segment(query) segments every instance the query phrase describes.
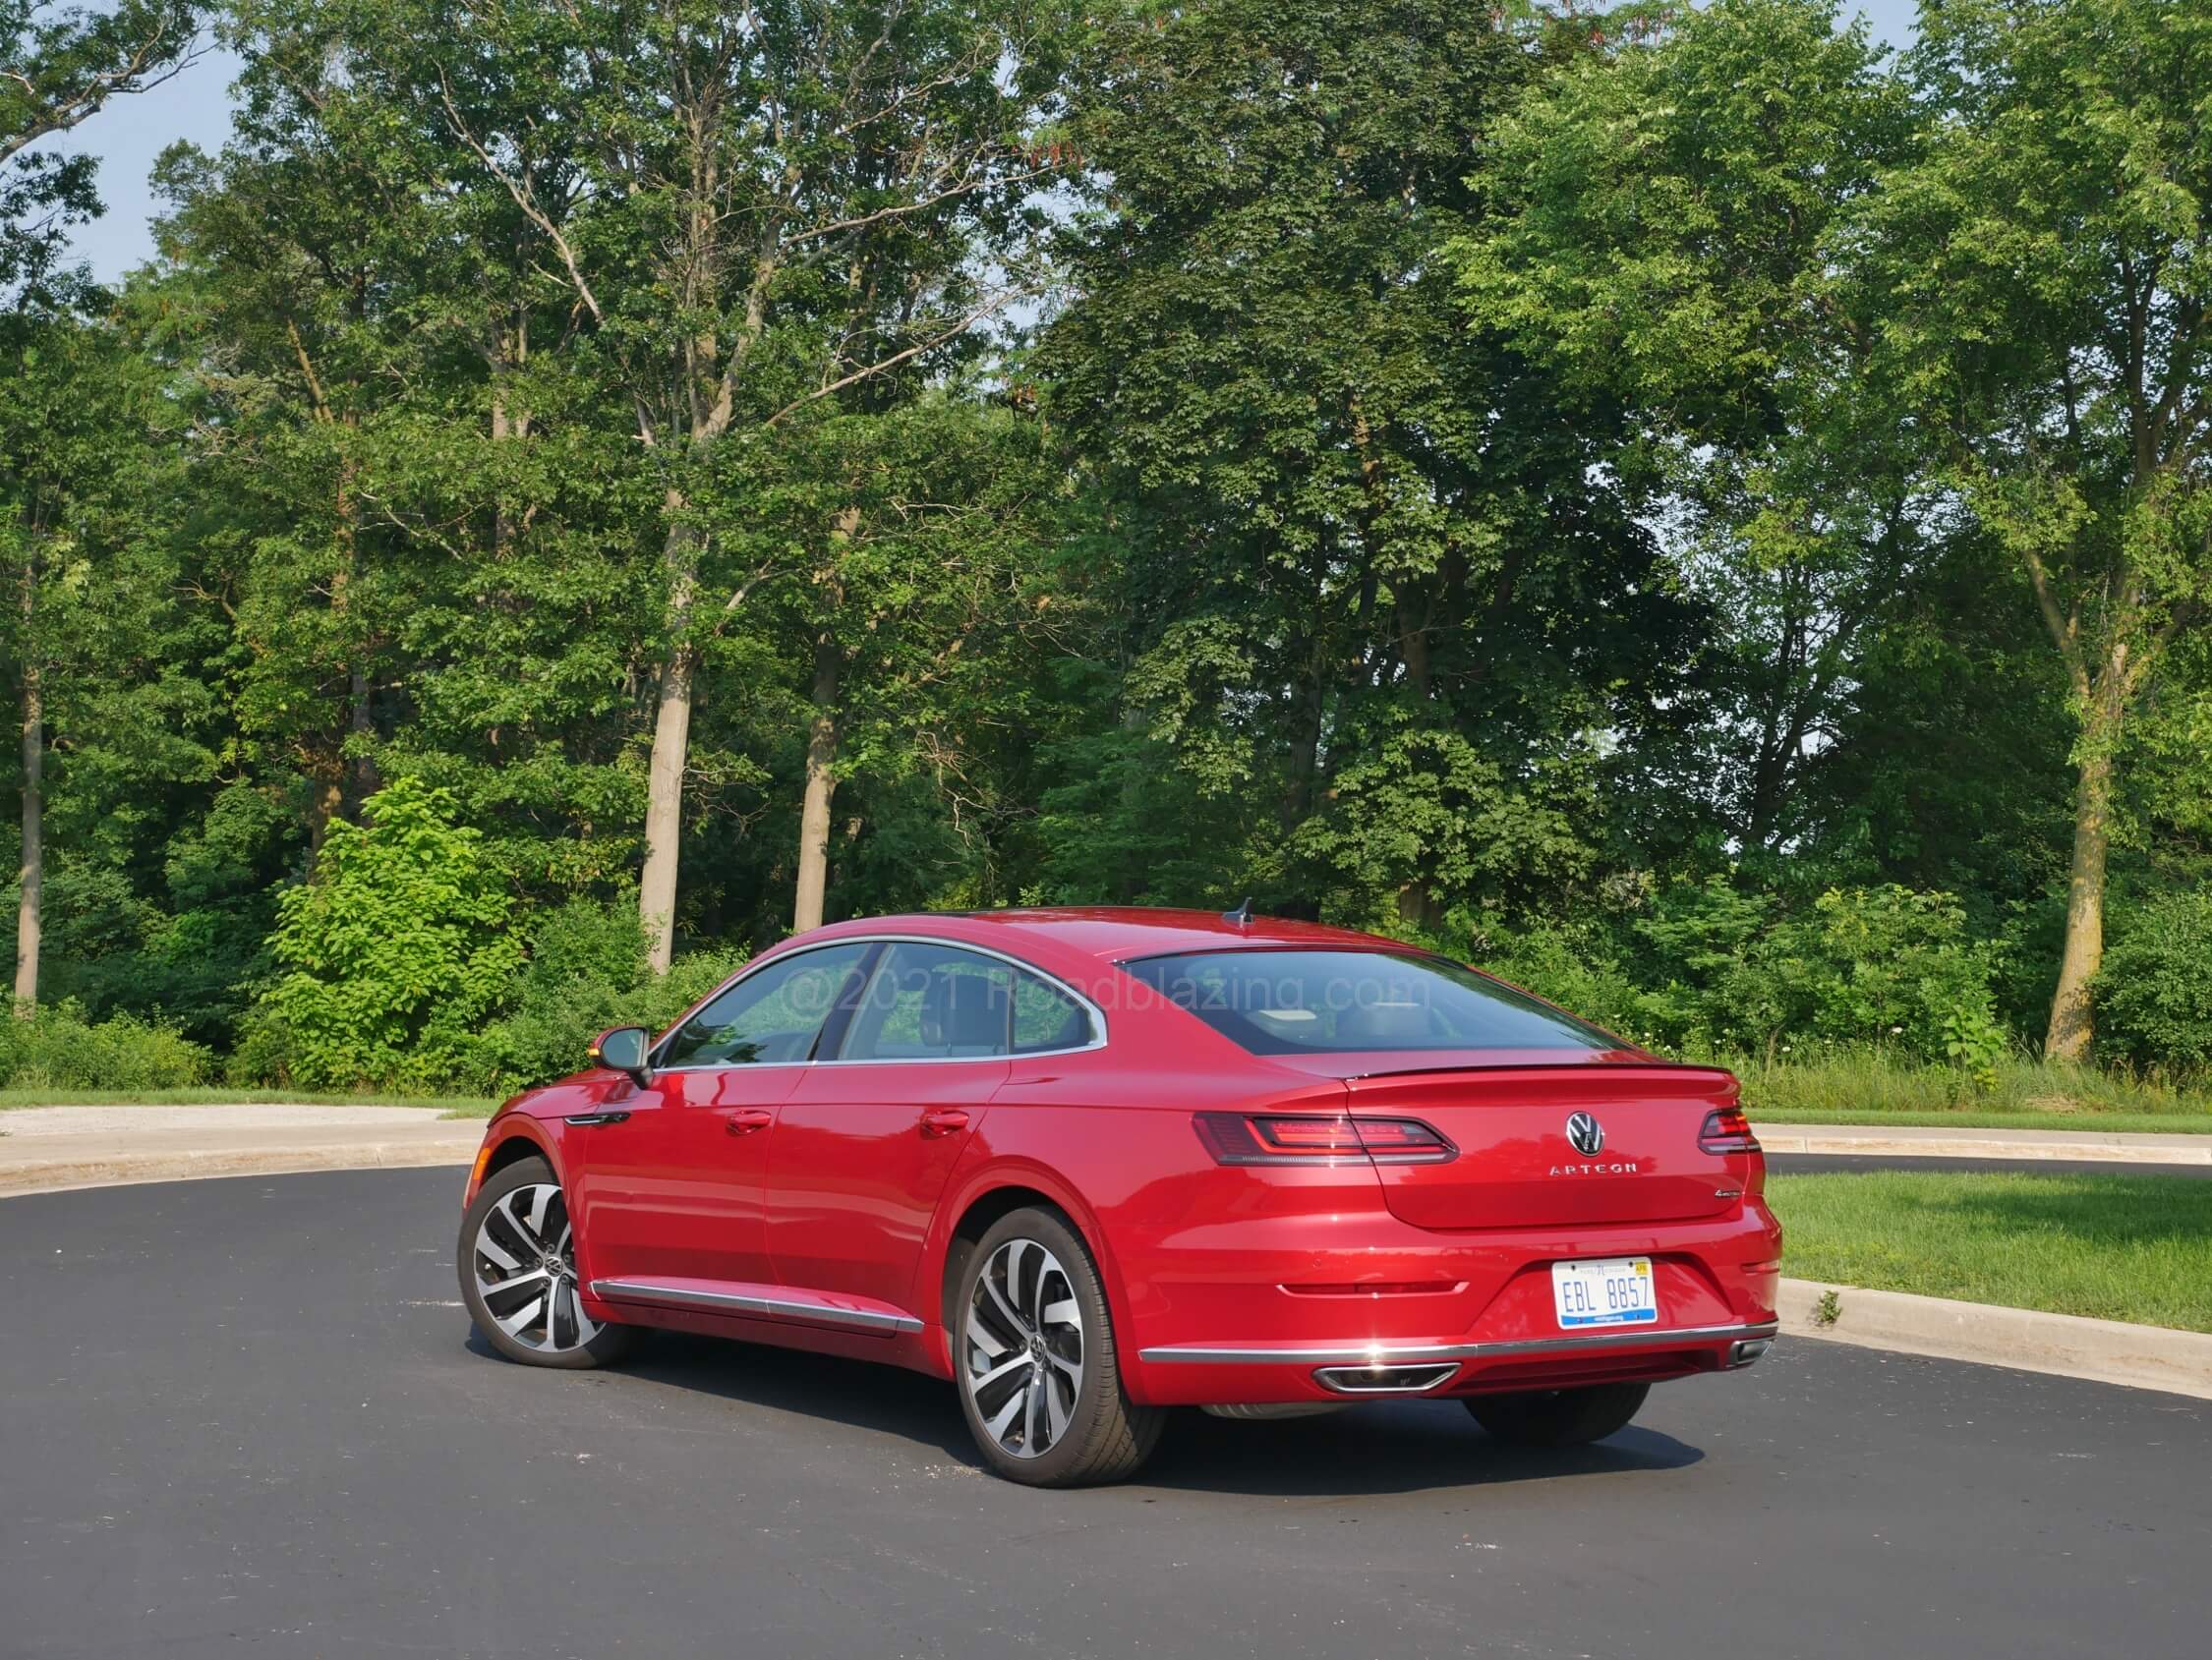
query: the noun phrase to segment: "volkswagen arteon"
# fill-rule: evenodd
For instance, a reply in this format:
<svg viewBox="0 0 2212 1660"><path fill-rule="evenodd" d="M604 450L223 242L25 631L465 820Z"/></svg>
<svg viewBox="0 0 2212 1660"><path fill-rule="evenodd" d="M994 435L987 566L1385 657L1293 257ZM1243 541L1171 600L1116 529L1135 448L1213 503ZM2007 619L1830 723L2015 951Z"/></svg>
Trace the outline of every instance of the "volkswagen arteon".
<svg viewBox="0 0 2212 1660"><path fill-rule="evenodd" d="M583 1072L509 1100L491 1121L468 1185L457 1255L471 1317L497 1352L526 1364L586 1369L617 1360L642 1328L668 1328L900 1364L952 1382L984 1460L1003 1476L1041 1486L1115 1481L1139 1467L1175 1406L1234 1417L1297 1416L1378 1397L1457 1402L1495 1438L1548 1448L1588 1443L1623 1429L1655 1384L1748 1366L1773 1340L1780 1231L1763 1200L1764 1162L1727 1071L1665 1061L1476 969L1373 936L1250 915L1119 908L1016 910L861 919L813 930L761 954L664 1034L624 1027L602 1034Z"/></svg>

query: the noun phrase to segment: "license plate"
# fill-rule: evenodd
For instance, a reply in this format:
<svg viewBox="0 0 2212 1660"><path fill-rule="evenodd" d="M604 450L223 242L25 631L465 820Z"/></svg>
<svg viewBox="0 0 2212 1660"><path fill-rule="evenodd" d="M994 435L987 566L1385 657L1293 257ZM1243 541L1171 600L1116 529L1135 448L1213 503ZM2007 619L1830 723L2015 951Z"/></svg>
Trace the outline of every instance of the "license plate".
<svg viewBox="0 0 2212 1660"><path fill-rule="evenodd" d="M1554 1262L1551 1269L1557 1317L1560 1328L1571 1329L1657 1324L1659 1316L1652 1264L1648 1256L1635 1258Z"/></svg>

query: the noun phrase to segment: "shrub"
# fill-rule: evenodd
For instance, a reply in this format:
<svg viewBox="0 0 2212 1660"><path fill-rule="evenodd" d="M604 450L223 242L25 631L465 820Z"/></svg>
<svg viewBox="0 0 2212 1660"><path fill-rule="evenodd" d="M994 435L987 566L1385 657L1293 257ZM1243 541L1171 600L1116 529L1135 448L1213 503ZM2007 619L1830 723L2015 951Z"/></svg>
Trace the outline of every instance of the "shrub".
<svg viewBox="0 0 2212 1660"><path fill-rule="evenodd" d="M2105 1058L2175 1068L2212 1067L2212 888L2167 893L2136 912L2106 956L2094 987L2098 1048Z"/></svg>
<svg viewBox="0 0 2212 1660"><path fill-rule="evenodd" d="M65 1002L38 1007L29 1017L0 1018L0 1087L16 1089L138 1092L193 1087L208 1076L209 1053L172 1028L123 1012L96 1023L87 1019L81 1004Z"/></svg>
<svg viewBox="0 0 2212 1660"><path fill-rule="evenodd" d="M545 914L529 942L528 961L513 975L501 1000L504 1015L485 1028L473 1045L456 1081L482 1094L507 1093L556 1078L582 1067L591 1039L611 1026L637 1024L659 1031L743 963L742 950L696 950L676 959L668 975L656 978L646 969L646 944L633 900L606 904L578 897Z"/></svg>
<svg viewBox="0 0 2212 1660"><path fill-rule="evenodd" d="M1773 895L1736 888L1722 877L1704 885L1671 889L1636 927L1648 959L1642 1023L1672 1048L1702 1052L1769 1055L1800 1046L1885 1045L1921 1059L1939 1059L1963 1024L1981 1033L1991 1017L1995 947L1968 938L1964 912L1950 895L1890 886L1825 891L1805 913L1786 915Z"/></svg>
<svg viewBox="0 0 2212 1660"><path fill-rule="evenodd" d="M1631 1042L1645 1043L1646 1013L1641 993L1623 969L1611 944L1596 931L1574 926L1534 926L1513 934L1488 928L1480 932L1470 958L1482 967Z"/></svg>
<svg viewBox="0 0 2212 1660"><path fill-rule="evenodd" d="M333 823L320 852L315 881L281 895L271 949L286 972L264 996L265 1006L289 1029L290 1077L313 1089L366 1084L420 1089L444 1085L459 1072L523 954L505 926L511 901L500 875L484 855L478 831L454 825L452 793L402 777L367 800L362 826Z"/></svg>

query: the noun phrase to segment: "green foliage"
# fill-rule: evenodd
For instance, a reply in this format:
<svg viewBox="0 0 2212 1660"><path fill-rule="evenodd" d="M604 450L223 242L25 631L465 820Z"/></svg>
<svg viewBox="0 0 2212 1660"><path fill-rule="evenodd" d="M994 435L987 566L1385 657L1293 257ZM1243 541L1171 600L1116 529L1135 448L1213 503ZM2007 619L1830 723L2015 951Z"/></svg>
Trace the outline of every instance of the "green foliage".
<svg viewBox="0 0 2212 1660"><path fill-rule="evenodd" d="M2143 1131L2212 1129L2212 1075L2134 1074L2124 1068L2031 1059L2009 1044L1991 1064L1987 1089L1954 1063L1918 1060L1892 1045L1850 1045L1786 1055L1692 1057L1726 1063L1738 1074L1753 1115L1783 1122L1975 1123L2060 1129L2078 1127Z"/></svg>
<svg viewBox="0 0 2212 1660"><path fill-rule="evenodd" d="M2007 1051L2009 1040L2004 1029L1984 1008L1961 1007L1946 1015L1942 1024L1944 1054L1968 1073L1982 1094L1994 1093L1997 1085L1997 1062Z"/></svg>
<svg viewBox="0 0 2212 1660"><path fill-rule="evenodd" d="M1292 843L1293 856L1317 876L1315 895L1327 919L1365 924L1395 917L1421 922L1442 894L1465 904L1522 915L1563 902L1587 883L1595 861L1589 827L1599 818L1590 757L1568 758L1530 784L1519 784L1455 731L1416 728L1401 716L1376 722L1382 730L1359 733L1355 754L1336 773L1328 807L1302 826Z"/></svg>
<svg viewBox="0 0 2212 1660"><path fill-rule="evenodd" d="M512 900L501 874L484 858L480 831L453 824L451 792L400 778L364 803L365 824L332 824L313 880L281 895L271 948L284 971L262 1000L288 1035L288 1075L311 1088L370 1085L420 1088L457 1075L485 1018L494 1009L523 951L506 928Z"/></svg>
<svg viewBox="0 0 2212 1660"><path fill-rule="evenodd" d="M2125 930L2108 951L2095 986L2100 1052L2140 1065L2212 1068L2212 887L2161 894L2126 919Z"/></svg>
<svg viewBox="0 0 2212 1660"><path fill-rule="evenodd" d="M60 274L55 236L92 200L89 163L8 145L176 3L130 0L93 15L1 1L0 329L0 681L44 700L44 998L84 1024L204 1044L238 1080L503 1090L568 1071L603 1025L662 1021L787 924L808 761L828 814L830 915L1029 900L1231 904L1368 926L1475 959L1645 1045L1741 1064L1772 1098L2008 1112L2041 1098L2111 1112L2207 1060L2202 900L2212 870L2212 587L2207 587L2207 15L2170 0L1947 0L1896 59L1827 0L1717 0L1653 21L1418 0L1077 8L986 0L771 7L740 27L726 7L237 0L238 112L223 151L165 156L160 258L110 298ZM2108 1073L2034 1069L2022 1056L2053 1003L2081 802L2113 864L2115 944L2096 990ZM655 749L679 854L673 973L646 974L634 917ZM14 746L0 761L0 828L22 799Z"/></svg>
<svg viewBox="0 0 2212 1660"><path fill-rule="evenodd" d="M1826 890L1798 912L1784 912L1772 897L1716 880L1670 889L1635 927L1644 957L1664 980L1642 1002L1648 1024L1671 1046L1690 1051L1776 1056L1830 1045L1888 1045L1910 1057L1942 1055L1949 1022L1957 1017L1987 1022L1994 951L1969 934L1963 909L1949 894L1916 892L1895 887Z"/></svg>
<svg viewBox="0 0 2212 1660"><path fill-rule="evenodd" d="M81 1091L149 1091L187 1088L201 1083L211 1073L210 1054L170 1027L145 1021L126 1013L93 1022L79 1003L67 1002L41 1006L28 1016L0 1020L0 1088L48 1092L55 1101Z"/></svg>
<svg viewBox="0 0 2212 1660"><path fill-rule="evenodd" d="M1593 1022L1635 1045L1656 1044L1661 1040L1647 1030L1644 993L1626 967L1608 932L1593 920L1509 930L1498 925L1471 928L1462 953L1484 969Z"/></svg>
<svg viewBox="0 0 2212 1660"><path fill-rule="evenodd" d="M703 949L678 956L666 976L653 976L646 968L645 940L633 900L606 904L576 897L542 915L530 939L528 959L502 991L500 1016L486 1026L451 1073L469 1088L495 1096L548 1081L582 1068L591 1040L610 1027L634 1024L659 1032L742 964L743 951Z"/></svg>

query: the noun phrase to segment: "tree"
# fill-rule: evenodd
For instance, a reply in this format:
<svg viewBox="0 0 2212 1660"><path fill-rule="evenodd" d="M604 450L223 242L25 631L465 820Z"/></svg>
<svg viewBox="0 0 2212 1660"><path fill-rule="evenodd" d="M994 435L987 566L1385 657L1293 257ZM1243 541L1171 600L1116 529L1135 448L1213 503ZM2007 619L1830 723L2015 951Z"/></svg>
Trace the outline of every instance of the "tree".
<svg viewBox="0 0 2212 1660"><path fill-rule="evenodd" d="M2212 83L2212 13L2169 0L1954 0L1927 14L1912 67L1927 134L1921 153L1886 175L1852 250L1884 322L1885 349L1934 435L1952 487L2014 558L2070 686L2075 784L2065 944L2044 1046L2051 1057L2082 1059L2093 1036L2092 989L2103 954L2106 887L2126 741L2183 639L2212 609L2212 133L2202 89Z"/></svg>
<svg viewBox="0 0 2212 1660"><path fill-rule="evenodd" d="M28 1010L40 993L49 819L58 817L66 854L88 880L94 868L117 870L146 856L166 822L145 805L178 782L205 777L211 758L199 736L214 701L202 673L204 639L179 604L173 529L176 423L155 370L120 321L19 312L0 315L0 548L14 593L0 635L21 698L22 852L15 939L17 1004Z"/></svg>
<svg viewBox="0 0 2212 1660"><path fill-rule="evenodd" d="M1682 785L1709 795L1738 847L1763 850L1804 833L1798 789L1849 706L1861 653L1882 631L1946 520L1915 432L1883 378L1878 307L1836 246L1854 211L1914 139L1913 109L1861 23L1839 32L1830 0L1719 0L1601 54L1584 54L1537 86L1493 135L1477 187L1490 214L1450 246L1470 314L1558 372L1567 390L1590 407L1626 406L1624 442L1611 461L1645 512L1663 525L1682 583L1710 604L1717 629L1705 677L1684 692L1711 709L1711 727Z"/></svg>
<svg viewBox="0 0 2212 1660"><path fill-rule="evenodd" d="M815 404L915 383L967 351L973 328L1009 301L1031 191L1056 165L1039 135L1049 117L1059 45L1053 14L1008 0L890 0L835 8L804 0L733 8L699 0L643 10L608 0L479 10L429 0L351 27L349 71L397 103L436 112L479 177L496 184L539 235L566 289L581 347L623 401L633 439L650 458L659 484L663 644L656 678L640 901L655 966L666 968L672 944L690 732L704 644L771 581L814 569L832 531L794 561L733 563L699 520L696 491L719 452ZM543 133L587 134L570 169L541 165Z"/></svg>
<svg viewBox="0 0 2212 1660"><path fill-rule="evenodd" d="M920 809L944 817L950 835L909 834L908 904L975 880L999 812L996 757L1018 741L1035 675L1028 662L1039 643L1062 638L1047 558L1063 483L1033 419L942 391L872 412L818 413L732 456L700 491L701 520L721 543L771 568L777 543L806 550L813 566L760 601L779 633L800 643L798 711L806 730L792 927L806 930L823 921L831 861L832 805L847 777L864 781L884 800L914 784ZM855 858L870 816L850 813L839 839Z"/></svg>
<svg viewBox="0 0 2212 1660"><path fill-rule="evenodd" d="M203 49L198 30L204 0L122 0L109 12L50 8L37 0L0 0L0 297L45 283L62 249L66 229L101 211L94 186L96 157L63 157L35 149L38 140L71 130L97 113L110 98L146 91L187 68Z"/></svg>
<svg viewBox="0 0 2212 1660"><path fill-rule="evenodd" d="M288 1032L294 1079L314 1087L350 1087L364 1083L434 1085L456 1070L481 1024L493 1011L524 954L506 924L512 899L502 875L485 856L479 831L452 823L456 804L448 792L400 777L372 798L367 825L333 824L316 881L285 892L271 945L286 971L264 999Z"/></svg>
<svg viewBox="0 0 2212 1660"><path fill-rule="evenodd" d="M1079 66L1073 126L1092 174L1091 209L1066 241L1072 296L1041 347L1049 413L1068 425L1113 497L1119 559L1121 730L1106 764L1141 785L1106 809L1143 820L1174 790L1179 824L1206 824L1205 843L1171 855L1177 876L1251 885L1263 900L1428 927L1448 905L1485 896L1476 864L1424 837L1384 864L1349 857L1370 813L1427 819L1444 799L1505 814L1551 792L1550 773L1583 771L1602 732L1643 734L1656 713L1641 691L1680 647L1686 614L1654 578L1653 547L1601 475L1607 426L1568 417L1554 376L1465 317L1436 250L1481 213L1474 189L1493 124L1547 60L1542 42L1481 10L1438 0L1384 0L1321 9L1275 0L1229 0L1122 21L1103 30ZM1355 796L1336 793L1344 766L1363 761ZM1137 826L1109 833L1132 850L1145 845Z"/></svg>

